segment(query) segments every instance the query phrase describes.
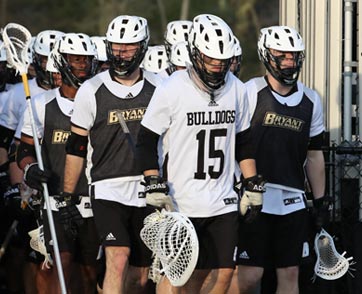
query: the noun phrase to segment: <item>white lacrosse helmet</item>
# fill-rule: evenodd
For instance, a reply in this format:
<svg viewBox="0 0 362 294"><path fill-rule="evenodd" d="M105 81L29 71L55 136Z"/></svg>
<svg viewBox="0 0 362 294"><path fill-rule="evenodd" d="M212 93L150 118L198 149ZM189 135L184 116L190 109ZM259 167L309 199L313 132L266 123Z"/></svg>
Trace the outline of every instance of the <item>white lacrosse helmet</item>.
<svg viewBox="0 0 362 294"><path fill-rule="evenodd" d="M34 53L39 54L45 56L49 56L50 52L52 49L56 40L60 37L64 35L64 33L60 31L52 30L46 30L39 33L38 34L35 39L33 47Z"/></svg>
<svg viewBox="0 0 362 294"><path fill-rule="evenodd" d="M90 37L96 48L96 53L97 51L96 58L99 61L103 61L103 62L107 61L106 42L106 37L100 36L94 36Z"/></svg>
<svg viewBox="0 0 362 294"><path fill-rule="evenodd" d="M176 20L168 23L166 29L164 36L166 51L168 55L169 59L170 58L171 50L171 46L179 42L186 41L188 40L188 36L190 29L192 25L192 21L186 20Z"/></svg>
<svg viewBox="0 0 362 294"><path fill-rule="evenodd" d="M239 76L240 71L241 67L242 53L242 49L239 41L234 35L234 56L230 70L232 71L235 76Z"/></svg>
<svg viewBox="0 0 362 294"><path fill-rule="evenodd" d="M34 50L33 46L35 42L36 37L34 36L30 38L32 39L31 40L28 47L27 52L27 63L29 64L33 62L33 58Z"/></svg>
<svg viewBox="0 0 362 294"><path fill-rule="evenodd" d="M137 16L121 15L112 20L108 27L106 35L106 46L108 59L110 63L110 69L113 74L120 76L127 76L134 72L141 63L146 53L150 36L147 21L145 18ZM136 51L136 52L131 60L127 60L113 54L112 47L112 43L125 44L137 43L140 42L140 49Z"/></svg>
<svg viewBox="0 0 362 294"><path fill-rule="evenodd" d="M294 28L286 26L273 26L261 29L258 44L258 51L259 59L263 62L267 69L273 76L278 81L285 85L292 85L296 83L304 60L304 52L305 48L303 40L299 33ZM294 53L295 65L294 67L281 69L280 64L282 60L271 54L270 49L272 49L283 52L290 52ZM270 63L271 60L277 65L274 68Z"/></svg>
<svg viewBox="0 0 362 294"><path fill-rule="evenodd" d="M199 77L205 85L213 89L217 89L224 84L225 77L229 70L234 53L234 36L229 26L220 18L216 16L208 14L202 14L194 18L189 37L188 44L189 42L190 59ZM223 60L225 64L223 70L219 72L211 72L206 70L204 62L204 55L216 59Z"/></svg>
<svg viewBox="0 0 362 294"><path fill-rule="evenodd" d="M86 77L79 78L74 75L72 71L72 67L68 64L67 56L68 54L72 55L76 55L89 56L91 64L96 55L96 49L89 36L85 34L81 33L69 33L64 35L59 39L58 58L54 58L55 66L59 71L62 75L62 79L65 84L78 88L85 80L89 78L94 74L92 65L90 66Z"/></svg>
<svg viewBox="0 0 362 294"><path fill-rule="evenodd" d="M170 61L174 66L185 67L186 67L186 63L192 64L191 63L188 50L188 43L185 41L181 42L179 42L175 44L173 44L171 48Z"/></svg>
<svg viewBox="0 0 362 294"><path fill-rule="evenodd" d="M36 77L38 82L46 87L51 86L50 76L42 66L42 56L48 57L57 39L58 39L65 34L59 31L53 30L47 30L40 32L36 37L33 46L33 65L36 73Z"/></svg>
<svg viewBox="0 0 362 294"><path fill-rule="evenodd" d="M158 73L163 70L167 68L169 66L165 46L161 45L156 45L158 46L149 46L144 58L143 62L142 64L144 69L151 72Z"/></svg>

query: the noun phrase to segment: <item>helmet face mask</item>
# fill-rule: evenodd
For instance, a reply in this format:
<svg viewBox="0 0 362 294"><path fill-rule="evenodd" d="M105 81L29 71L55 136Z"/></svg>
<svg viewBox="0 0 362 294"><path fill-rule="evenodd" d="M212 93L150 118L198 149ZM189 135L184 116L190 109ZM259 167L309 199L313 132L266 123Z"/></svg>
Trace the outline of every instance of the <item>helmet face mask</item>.
<svg viewBox="0 0 362 294"><path fill-rule="evenodd" d="M272 27L262 29L261 32L258 43L258 52L260 60L262 61L269 72L277 81L286 86L292 86L297 82L305 56L304 51L304 44L302 38L296 30L292 28L284 26L274 26ZM283 66L282 63L286 58L286 54L293 56L293 66ZM274 54L277 52L281 54Z"/></svg>
<svg viewBox="0 0 362 294"><path fill-rule="evenodd" d="M195 70L202 82L208 87L215 90L221 87L225 82L225 77L229 71L232 59L234 56L234 37L232 32L228 25L223 20L216 16L206 14L195 17L193 23L189 36L189 49L190 59ZM209 60L212 59L220 64L218 70L210 70Z"/></svg>
<svg viewBox="0 0 362 294"><path fill-rule="evenodd" d="M109 24L106 36L106 45L107 55L110 65L110 73L119 77L131 75L139 66L141 63L147 50L149 39L149 31L147 21L145 18L134 16L122 15L117 17ZM139 49L135 51L134 56L125 58L120 56L119 51L116 55L112 44L136 44L139 43Z"/></svg>

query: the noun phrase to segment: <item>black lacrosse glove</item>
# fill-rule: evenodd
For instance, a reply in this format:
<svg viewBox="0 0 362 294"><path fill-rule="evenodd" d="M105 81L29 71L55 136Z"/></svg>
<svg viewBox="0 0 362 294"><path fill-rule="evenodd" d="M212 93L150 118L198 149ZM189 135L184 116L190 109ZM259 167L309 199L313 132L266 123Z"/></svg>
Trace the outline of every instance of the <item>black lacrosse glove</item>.
<svg viewBox="0 0 362 294"><path fill-rule="evenodd" d="M60 221L64 229L66 234L69 238L74 239L77 237L79 227L84 223L83 217L81 215L76 205L80 204L80 197L72 194L71 193L61 192L59 196L54 196L54 199L57 201L56 206L58 209L60 216Z"/></svg>
<svg viewBox="0 0 362 294"><path fill-rule="evenodd" d="M43 189L42 183L48 183L52 177L52 173L50 170L46 170L46 168L44 171L39 168L38 163L32 163L27 165L26 165L24 169L24 180L26 184L30 187L39 191L42 191Z"/></svg>
<svg viewBox="0 0 362 294"><path fill-rule="evenodd" d="M15 184L8 187L4 194L4 203L8 210L15 219L19 220L19 221L32 215L33 215L33 211L27 206L23 206L23 203L21 195L21 184Z"/></svg>
<svg viewBox="0 0 362 294"><path fill-rule="evenodd" d="M326 227L328 225L330 217L330 212L332 209L332 200L331 198L327 196L323 196L323 197L317 199L313 199L313 212L314 222L315 228L317 232L320 232L322 228Z"/></svg>
<svg viewBox="0 0 362 294"><path fill-rule="evenodd" d="M257 175L252 177L247 178L242 181L242 185L244 188L244 193L239 199L239 204L238 206L240 214L245 217L244 221L249 223L255 220L262 208L263 198L263 194L265 191L265 181L261 175ZM236 189L241 186L239 182L235 186Z"/></svg>
<svg viewBox="0 0 362 294"><path fill-rule="evenodd" d="M144 176L144 182L140 182L145 188L146 204L159 208L165 208L169 211L173 211L174 209L173 203L171 198L172 197L168 196L169 188L167 184L161 177L154 175L150 176Z"/></svg>

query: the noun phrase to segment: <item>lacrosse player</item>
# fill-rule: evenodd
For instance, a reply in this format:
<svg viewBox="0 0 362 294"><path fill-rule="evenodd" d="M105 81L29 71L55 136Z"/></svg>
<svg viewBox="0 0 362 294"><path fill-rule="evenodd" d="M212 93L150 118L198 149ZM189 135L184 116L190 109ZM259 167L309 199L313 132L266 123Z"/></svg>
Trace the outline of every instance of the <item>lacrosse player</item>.
<svg viewBox="0 0 362 294"><path fill-rule="evenodd" d="M91 151L88 155L88 168L90 173L92 200L92 205L97 229L101 242L105 249L106 269L103 285L103 293L146 293L148 287L153 285L147 280L148 268L151 263L151 253L143 243L139 235L144 219L151 211L146 204L141 184L142 175L136 168L133 148L140 128L140 122L143 117L156 85L159 81L156 74L141 70L139 66L146 52L149 40L149 31L146 19L136 16L121 15L112 20L108 27L106 35L106 42L107 52L110 69L99 74L87 81L80 87L75 100L74 112L71 119L72 124L70 137L67 143L67 151L64 186L64 191L72 194L79 175L79 166L83 164L86 154L87 145L91 146Z"/></svg>
<svg viewBox="0 0 362 294"><path fill-rule="evenodd" d="M272 26L261 30L258 46L258 54L267 71L265 76L252 79L246 83L251 117L251 135L256 154L257 169L266 179L266 191L263 195L262 213L258 214L255 219L250 221L246 219L241 223L237 258L238 264L238 277L240 293L250 293L262 276L265 267L277 268L277 294L299 294L298 284L299 265L303 256L308 255L307 240L307 218L306 201L304 192L306 177L309 182L314 196L314 201L318 216L324 216L326 210L324 157L321 149L323 142L324 127L321 100L318 94L297 80L304 60L304 44L300 35L294 28L283 26Z"/></svg>
<svg viewBox="0 0 362 294"><path fill-rule="evenodd" d="M252 149L249 145L248 130L250 126L245 87L229 70L234 53L234 39L232 31L222 19L214 15L204 14L194 18L189 37L190 58L192 63L187 69L175 72L160 85L156 89L143 120L138 140L137 153L141 170L144 174L146 200L148 204L158 207L174 208L190 218L198 235L200 247L198 263L190 279L182 288L172 289L175 293L181 291L185 293L199 293L204 280L212 269L217 269L217 278L208 293L226 293L229 286L235 264L233 257L236 248L238 220L237 204L238 198L233 189L233 182L236 159L239 163L247 182L259 187L259 179L256 175L255 162L252 156ZM157 144L159 137L167 131L168 145L167 181L159 175ZM170 282L164 277L158 288L158 293L170 293ZM261 190L249 191L261 201Z"/></svg>
<svg viewBox="0 0 362 294"><path fill-rule="evenodd" d="M30 248L28 231L37 227L36 220L36 213L32 213L29 209L23 210L20 208L23 192L29 188L23 182L23 172L17 165L15 158L16 150L20 137L16 137L16 130L21 127L23 114L26 107L26 100L23 83L18 83L13 86L7 92L3 110L0 115L0 125L8 130L7 137L7 143L11 144L9 152L9 166L10 184L5 194L5 200L9 207L7 211L11 213L10 218L16 218L19 222L17 228L18 234L13 238L10 252L12 265L16 270L8 270L14 274L20 265L25 265L24 275L25 279L24 286L26 291L30 291L34 285L35 277L38 268L38 264L42 260L40 255ZM49 77L45 69L45 64L52 46L59 35L64 33L52 30L46 30L41 32L36 36L28 49L29 55L29 60L33 65L37 75L36 78L29 80L29 89L32 96L46 91L51 88L49 81ZM19 288L22 284L16 280L13 284L15 288Z"/></svg>
<svg viewBox="0 0 362 294"><path fill-rule="evenodd" d="M81 275L82 281L78 283L83 285L82 293L94 293L96 286L96 259L99 246L88 191L88 186L84 168L81 167L82 174L74 191L74 197L70 198L68 194L62 193L62 189L66 151L65 145L70 133L70 117L73 111L75 94L82 83L93 75L92 69L93 61L96 53L95 48L89 37L84 34L71 33L61 36L51 54L55 66L62 75L62 85L58 88L53 89L32 98L34 106L35 120L39 136L42 140L41 147L44 164L44 171L40 169L36 160L33 136L28 110L25 112L24 123L22 130L21 141L18 151L17 158L19 166L23 169L25 182L31 187L38 190L42 190L42 183L47 181L49 191L51 207L53 214L63 271L67 288L70 293L70 280L74 262L78 261L81 265ZM46 293L60 293L57 272L54 266L49 273ZM43 219L45 242L48 252L53 252L52 240L48 220L44 209Z"/></svg>
<svg viewBox="0 0 362 294"><path fill-rule="evenodd" d="M168 62L169 60L169 66L164 69L157 74L164 79L171 75L176 69L176 68L172 62L171 59L175 60L176 56L172 48L173 46L180 42L187 42L190 29L192 22L188 20L176 20L168 23L164 34L164 41ZM180 56L180 50L179 53Z"/></svg>

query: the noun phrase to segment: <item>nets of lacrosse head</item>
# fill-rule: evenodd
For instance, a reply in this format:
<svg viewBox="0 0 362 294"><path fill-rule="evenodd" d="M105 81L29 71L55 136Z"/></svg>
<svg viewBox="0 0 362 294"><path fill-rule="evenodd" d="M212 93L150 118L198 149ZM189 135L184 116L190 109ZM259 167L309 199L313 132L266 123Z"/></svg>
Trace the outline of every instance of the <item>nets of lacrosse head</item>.
<svg viewBox="0 0 362 294"><path fill-rule="evenodd" d="M27 51L29 46L31 42L31 35L29 31L23 26L19 24L13 23L8 23L2 31L3 42L7 52L7 62L11 67L15 68L17 72L21 75L26 74L28 70L29 63Z"/></svg>
<svg viewBox="0 0 362 294"><path fill-rule="evenodd" d="M50 256L47 252L46 246L45 245L44 232L43 225L42 225L37 228L33 230L28 232L29 236L31 237L30 242L30 247L34 250L38 252L43 255L45 259L43 263L43 267L50 268L50 267L53 263L53 262Z"/></svg>
<svg viewBox="0 0 362 294"><path fill-rule="evenodd" d="M322 229L320 233L317 233L314 241L315 251L317 256L317 260L314 269L315 275L323 279L328 280L335 280L341 277L349 270L350 262L354 257L345 258L346 251L340 254L336 250L332 236L323 229Z"/></svg>
<svg viewBox="0 0 362 294"><path fill-rule="evenodd" d="M178 287L183 286L188 280L192 274L198 260L199 246L197 235L193 225L188 217L178 212L170 212L163 209L161 212L157 211L145 218L143 227L140 233L141 238L146 245L153 253L155 259L159 260L158 269L152 268L153 273L158 271L160 274L164 273L172 285Z"/></svg>

